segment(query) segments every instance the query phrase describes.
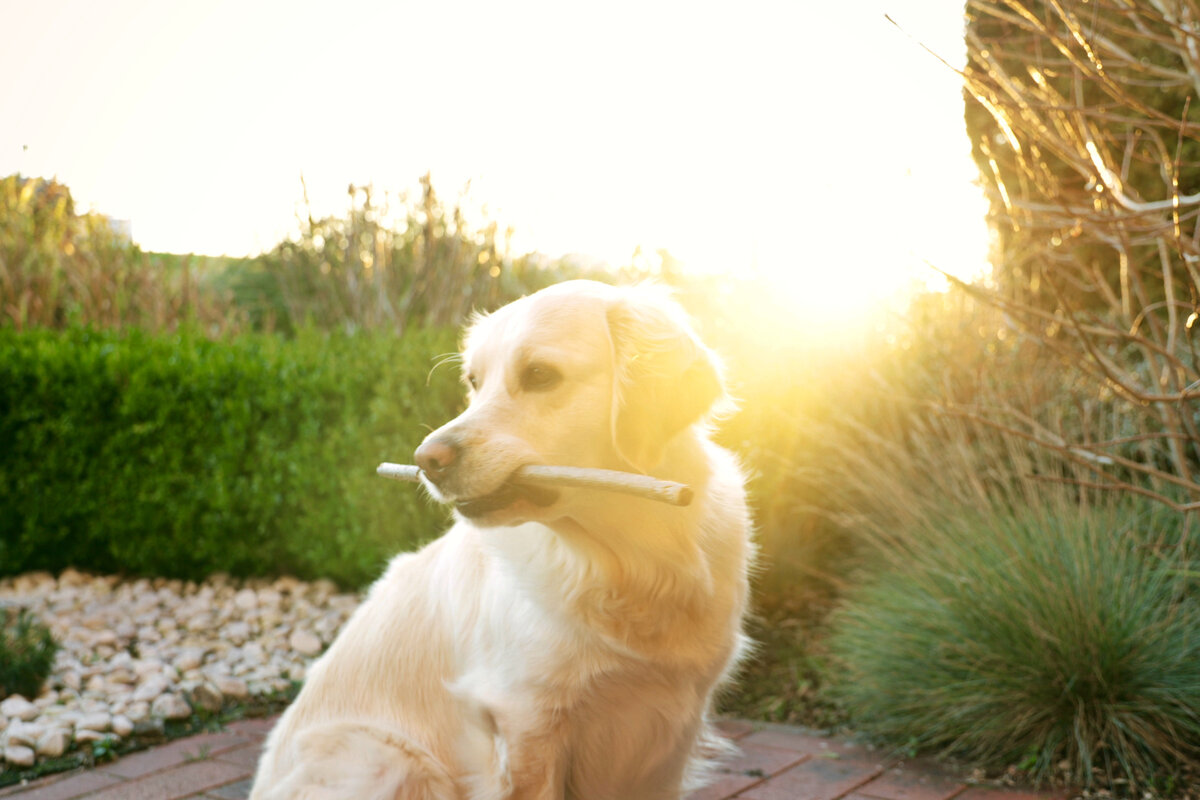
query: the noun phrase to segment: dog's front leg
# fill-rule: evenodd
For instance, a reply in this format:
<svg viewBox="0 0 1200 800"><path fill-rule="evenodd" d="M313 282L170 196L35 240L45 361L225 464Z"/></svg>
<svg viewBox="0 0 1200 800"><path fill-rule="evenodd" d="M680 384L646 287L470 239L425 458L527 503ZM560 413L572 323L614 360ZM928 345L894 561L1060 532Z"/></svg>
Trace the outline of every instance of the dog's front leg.
<svg viewBox="0 0 1200 800"><path fill-rule="evenodd" d="M536 712L536 701L522 694L496 690L485 677L474 674L465 677L449 687L458 699L465 723L458 750L468 796L473 800L563 800L565 793L568 733L565 713L550 711Z"/></svg>
<svg viewBox="0 0 1200 800"><path fill-rule="evenodd" d="M535 727L519 726L525 730L516 731L510 729L505 736L505 725L501 722L501 734L506 741L512 800L565 800L567 769L567 727L564 721L543 720Z"/></svg>

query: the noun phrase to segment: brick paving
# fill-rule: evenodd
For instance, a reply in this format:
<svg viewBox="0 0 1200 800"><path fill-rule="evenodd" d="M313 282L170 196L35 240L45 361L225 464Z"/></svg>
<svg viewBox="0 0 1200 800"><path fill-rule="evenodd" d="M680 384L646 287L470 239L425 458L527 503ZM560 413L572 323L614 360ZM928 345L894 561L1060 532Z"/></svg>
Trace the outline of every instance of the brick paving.
<svg viewBox="0 0 1200 800"><path fill-rule="evenodd" d="M725 720L720 727L737 742L741 754L721 767L712 785L688 796L687 800L935 800L1067 800L1073 792L1018 790L969 785L940 766L922 760L900 762L841 739L820 737L800 729ZM222 732L201 734L133 754L91 770L77 770L0 790L0 798L28 800L246 800L261 744L273 723L275 719L234 721Z"/></svg>

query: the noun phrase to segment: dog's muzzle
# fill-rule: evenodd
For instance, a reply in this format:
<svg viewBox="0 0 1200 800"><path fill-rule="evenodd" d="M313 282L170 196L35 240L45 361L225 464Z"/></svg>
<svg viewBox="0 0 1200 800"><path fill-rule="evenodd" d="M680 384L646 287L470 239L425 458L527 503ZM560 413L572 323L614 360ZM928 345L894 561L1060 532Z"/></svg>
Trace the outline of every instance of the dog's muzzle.
<svg viewBox="0 0 1200 800"><path fill-rule="evenodd" d="M469 518L479 518L503 509L521 500L525 500L538 507L545 507L554 503L560 495L555 489L513 483L510 476L495 490L485 495L463 498L456 496L464 494L461 470L463 449L459 439L450 433L434 432L417 448L414 457L426 480L446 500L452 503L459 512Z"/></svg>
<svg viewBox="0 0 1200 800"><path fill-rule="evenodd" d="M539 507L546 507L553 504L559 498L559 492L549 488L523 485L516 485L506 481L500 488L489 494L474 498L454 501L454 506L460 513L469 518L479 518L507 507L523 499Z"/></svg>

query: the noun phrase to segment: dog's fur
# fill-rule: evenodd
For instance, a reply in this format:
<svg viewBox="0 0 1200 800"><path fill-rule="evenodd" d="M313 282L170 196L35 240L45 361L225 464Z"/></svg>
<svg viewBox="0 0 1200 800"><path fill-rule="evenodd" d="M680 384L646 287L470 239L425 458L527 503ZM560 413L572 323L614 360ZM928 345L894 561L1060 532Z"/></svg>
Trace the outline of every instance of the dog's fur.
<svg viewBox="0 0 1200 800"><path fill-rule="evenodd" d="M573 281L547 288L473 322L462 358L471 401L465 413L428 437L416 457L436 479L429 490L459 508L458 521L443 537L416 553L397 555L328 651L311 668L304 688L268 738L251 800L574 798L600 800L681 797L723 741L708 727L707 716L715 688L743 648L742 626L751 549L742 475L732 455L708 441L705 418L724 395L718 364L689 328L678 308L655 290ZM546 492L498 491L517 466L551 464L641 471L693 486L696 499L684 509L618 494L576 489Z"/></svg>

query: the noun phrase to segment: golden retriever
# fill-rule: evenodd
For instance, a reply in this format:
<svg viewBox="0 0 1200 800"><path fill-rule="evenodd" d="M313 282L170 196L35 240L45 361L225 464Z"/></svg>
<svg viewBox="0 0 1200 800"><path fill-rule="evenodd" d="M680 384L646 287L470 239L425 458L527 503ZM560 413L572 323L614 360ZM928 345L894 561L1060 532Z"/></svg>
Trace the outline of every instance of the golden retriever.
<svg viewBox="0 0 1200 800"><path fill-rule="evenodd" d="M455 506L457 522L444 536L415 553L397 555L327 652L311 667L304 688L270 734L258 770L251 800L578 798L582 800L676 799L702 781L706 760L724 744L707 723L714 691L743 649L742 620L747 601L747 570L752 552L742 474L733 456L710 441L705 422L724 391L717 360L692 331L679 308L654 288L572 281L550 287L477 319L467 332L462 362L470 402L464 414L427 436L414 456L434 496ZM696 497L688 508L586 489L536 490L506 482L516 468L533 463L641 471L692 486Z"/></svg>

